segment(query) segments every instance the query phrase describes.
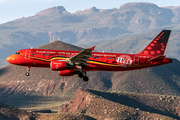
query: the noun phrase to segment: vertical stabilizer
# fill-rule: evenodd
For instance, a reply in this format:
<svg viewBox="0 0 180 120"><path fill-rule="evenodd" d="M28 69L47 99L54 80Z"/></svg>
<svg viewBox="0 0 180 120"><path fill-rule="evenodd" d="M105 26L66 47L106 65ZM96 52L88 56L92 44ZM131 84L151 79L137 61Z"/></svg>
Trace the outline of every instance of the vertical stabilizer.
<svg viewBox="0 0 180 120"><path fill-rule="evenodd" d="M163 55L165 51L166 47L171 31L172 30L162 30L151 42L143 51L138 54L149 55L157 56L162 55Z"/></svg>

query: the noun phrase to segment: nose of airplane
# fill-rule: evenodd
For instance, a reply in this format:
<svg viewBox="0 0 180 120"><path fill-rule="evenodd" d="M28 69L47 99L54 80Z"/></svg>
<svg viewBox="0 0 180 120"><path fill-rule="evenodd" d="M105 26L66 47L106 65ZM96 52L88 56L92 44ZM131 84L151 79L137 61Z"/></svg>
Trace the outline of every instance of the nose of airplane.
<svg viewBox="0 0 180 120"><path fill-rule="evenodd" d="M16 62L17 58L16 60L17 56L16 55L12 55L6 58L7 62L12 63L10 64L15 64L17 61Z"/></svg>
<svg viewBox="0 0 180 120"><path fill-rule="evenodd" d="M13 55L9 56L6 58L6 60L7 62L12 63L13 59L14 60L12 56Z"/></svg>

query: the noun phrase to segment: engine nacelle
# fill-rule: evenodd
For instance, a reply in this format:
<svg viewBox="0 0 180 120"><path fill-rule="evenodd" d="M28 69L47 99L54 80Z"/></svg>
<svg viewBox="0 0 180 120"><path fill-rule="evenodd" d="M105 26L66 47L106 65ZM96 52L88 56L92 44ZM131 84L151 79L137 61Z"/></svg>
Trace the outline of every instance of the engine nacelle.
<svg viewBox="0 0 180 120"><path fill-rule="evenodd" d="M64 61L51 61L50 66L52 70L59 71L73 68L73 65L71 65Z"/></svg>
<svg viewBox="0 0 180 120"><path fill-rule="evenodd" d="M59 75L62 76L73 76L74 74L74 70L61 70L63 71L59 71Z"/></svg>

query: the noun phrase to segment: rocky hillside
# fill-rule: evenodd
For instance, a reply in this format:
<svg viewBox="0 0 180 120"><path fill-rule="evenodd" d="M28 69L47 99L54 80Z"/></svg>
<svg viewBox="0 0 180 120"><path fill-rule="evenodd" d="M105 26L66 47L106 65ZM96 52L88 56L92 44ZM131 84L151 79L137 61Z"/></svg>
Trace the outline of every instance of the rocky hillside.
<svg viewBox="0 0 180 120"><path fill-rule="evenodd" d="M75 113L69 112L67 113L53 113L45 114L41 114L35 119L40 120L97 120L87 115L81 114L82 113L77 113L73 112Z"/></svg>
<svg viewBox="0 0 180 120"><path fill-rule="evenodd" d="M0 119L3 120L32 120L37 117L37 115L32 113L20 110L13 107L8 106L3 104L0 104Z"/></svg>
<svg viewBox="0 0 180 120"><path fill-rule="evenodd" d="M179 105L180 97L174 96L157 95L147 94L130 93L117 91L115 92L96 91L91 89L79 88L76 92L74 99L65 104L62 105L58 113L40 113L28 112L17 109L6 105L0 104L0 119L3 120L18 120L16 119L25 120L23 119L30 120L39 120L60 119L83 120L93 120L98 119L96 120L113 119L137 119L142 120L147 119L152 120L156 119L171 120L175 120L180 118L180 110Z"/></svg>
<svg viewBox="0 0 180 120"><path fill-rule="evenodd" d="M0 120L60 120L64 119L79 120L95 120L95 119L89 116L79 113L51 113L47 114L49 113L36 113L23 111L16 108L1 104L0 105Z"/></svg>
<svg viewBox="0 0 180 120"><path fill-rule="evenodd" d="M24 48L36 47L45 44L49 42L50 36L56 35L59 36L61 41L73 44L91 47L89 46L100 44L109 39L122 38L126 36L143 32L152 31L159 31L163 29L168 29L179 30L179 15L178 7L174 8L161 8L154 4L148 3L129 3L121 6L117 9L99 9L95 7L90 8L83 11L78 11L75 13L70 13L62 6L53 7L39 12L33 16L22 18L0 25L0 49L1 59L5 59L8 55L13 54L16 50Z"/></svg>
<svg viewBox="0 0 180 120"><path fill-rule="evenodd" d="M142 120L147 119L151 120L160 119L167 120L180 119L180 112L179 103L180 97L172 96L159 95L145 94L129 93L121 92L115 91L117 92L112 92L98 91L89 89L79 88L76 93L74 99L63 105L60 109L58 113L65 112L78 112L83 113L92 117L99 120L110 119L135 119Z"/></svg>

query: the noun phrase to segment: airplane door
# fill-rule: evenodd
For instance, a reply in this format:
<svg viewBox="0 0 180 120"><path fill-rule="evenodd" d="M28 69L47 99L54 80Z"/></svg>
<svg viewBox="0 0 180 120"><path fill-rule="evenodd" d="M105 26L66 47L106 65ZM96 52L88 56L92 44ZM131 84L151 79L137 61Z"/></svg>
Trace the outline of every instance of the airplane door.
<svg viewBox="0 0 180 120"><path fill-rule="evenodd" d="M139 56L134 56L134 65L139 65Z"/></svg>
<svg viewBox="0 0 180 120"><path fill-rule="evenodd" d="M26 50L25 53L25 59L30 59L30 56L31 50Z"/></svg>

